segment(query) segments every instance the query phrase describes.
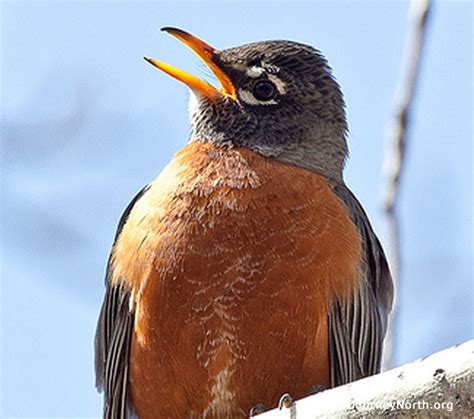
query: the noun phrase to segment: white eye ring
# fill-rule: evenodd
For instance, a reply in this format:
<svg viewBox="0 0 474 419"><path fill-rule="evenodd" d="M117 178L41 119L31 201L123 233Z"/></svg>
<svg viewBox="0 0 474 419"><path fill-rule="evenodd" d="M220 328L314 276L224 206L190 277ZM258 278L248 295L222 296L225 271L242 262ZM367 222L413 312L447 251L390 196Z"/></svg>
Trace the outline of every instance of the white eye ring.
<svg viewBox="0 0 474 419"><path fill-rule="evenodd" d="M274 105L279 103L275 100L275 99L263 101L256 99L252 92L248 90L244 89L239 89L238 92L240 99L244 102L251 105Z"/></svg>
<svg viewBox="0 0 474 419"><path fill-rule="evenodd" d="M274 105L279 103L275 99L269 100L259 100L254 96L253 92L246 89L239 89L238 91L240 99L244 102L251 105ZM287 90L286 85L280 78L273 74L267 74L268 80L272 82L275 86L277 90L279 95L281 96L285 94Z"/></svg>
<svg viewBox="0 0 474 419"><path fill-rule="evenodd" d="M247 76L251 77L252 78L257 78L261 76L264 72L264 70L262 67L256 66L252 66L248 68L246 72Z"/></svg>
<svg viewBox="0 0 474 419"><path fill-rule="evenodd" d="M260 101L269 101L276 97L278 91L274 83L267 79L262 79L257 81L253 86L252 92L255 98Z"/></svg>
<svg viewBox="0 0 474 419"><path fill-rule="evenodd" d="M287 90L286 88L286 84L279 78L274 74L267 74L269 80L273 82L275 86L276 86L279 93L281 95L285 94Z"/></svg>
<svg viewBox="0 0 474 419"><path fill-rule="evenodd" d="M269 64L262 63L260 66L256 65L250 66L246 71L247 76L251 77L252 78L257 78L261 76L261 75L265 73L269 75L272 74L276 74L280 72L280 68L277 66Z"/></svg>

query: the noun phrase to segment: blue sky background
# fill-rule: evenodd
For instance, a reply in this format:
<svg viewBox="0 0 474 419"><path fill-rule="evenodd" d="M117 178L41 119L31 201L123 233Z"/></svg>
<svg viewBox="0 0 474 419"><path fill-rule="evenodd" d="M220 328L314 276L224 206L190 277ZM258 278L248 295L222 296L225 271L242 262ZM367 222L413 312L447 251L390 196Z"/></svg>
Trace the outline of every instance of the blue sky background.
<svg viewBox="0 0 474 419"><path fill-rule="evenodd" d="M176 150L183 146L189 137L186 87L143 62L144 55L164 60L202 76L208 74L191 52L158 29L170 25L184 28L220 48L271 38L298 40L320 48L328 58L345 93L349 115L351 156L345 180L364 204L379 235L387 248L387 230L380 204L380 176L386 125L391 116L394 90L398 80L406 27L407 3L380 1L194 3L170 2L31 2L5 1L1 3L1 345L0 417L98 417L102 398L94 390L93 363L93 334L102 297L105 264L119 216L135 192L157 175ZM473 222L473 140L472 5L467 1L437 1L432 14L410 138L409 152L401 197L403 276L396 336L396 364L404 363L473 337Z"/></svg>

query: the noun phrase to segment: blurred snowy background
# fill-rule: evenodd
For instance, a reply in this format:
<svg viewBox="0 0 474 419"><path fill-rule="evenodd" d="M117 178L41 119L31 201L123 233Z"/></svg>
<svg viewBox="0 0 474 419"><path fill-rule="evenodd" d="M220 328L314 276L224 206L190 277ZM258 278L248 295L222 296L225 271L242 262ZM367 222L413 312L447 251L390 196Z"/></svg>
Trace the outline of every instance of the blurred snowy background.
<svg viewBox="0 0 474 419"><path fill-rule="evenodd" d="M351 157L345 178L367 210L377 232L387 248L387 230L380 204L380 177L385 129L393 108L393 93L398 80L406 27L407 3L402 1L320 2L295 3L275 2L175 2L49 1L2 1L1 8L1 358L0 417L98 417L102 398L94 390L93 363L93 333L103 294L103 272L119 215L137 190L154 177L188 139L186 87L149 66L141 57L151 56L201 75L206 74L192 53L158 28L168 25L184 28L220 48L268 38L286 38L311 44L324 51L345 93L349 115ZM403 276L396 335L395 364L401 364L465 340L473 336L473 222L473 142L472 3L468 1L437 1L431 18L415 109L401 199Z"/></svg>

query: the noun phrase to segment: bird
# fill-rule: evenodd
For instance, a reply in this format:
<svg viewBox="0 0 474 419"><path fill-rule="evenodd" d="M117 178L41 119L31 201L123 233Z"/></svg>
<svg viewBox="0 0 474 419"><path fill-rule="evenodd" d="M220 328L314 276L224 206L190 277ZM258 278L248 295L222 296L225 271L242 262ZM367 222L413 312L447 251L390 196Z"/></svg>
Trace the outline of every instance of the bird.
<svg viewBox="0 0 474 419"><path fill-rule="evenodd" d="M145 57L146 61L186 85L190 90L189 112L191 131L189 141L171 160L159 175L134 197L119 221L106 272L105 293L95 335L96 387L104 393L103 418L241 418L277 406L282 395L290 401L309 395L313 386L332 388L379 372L388 316L392 307L393 287L389 266L381 245L361 204L345 184L343 172L348 153L348 130L343 93L325 57L314 47L294 41L268 40L220 50L180 28L162 28L192 50L214 74L220 87L161 61Z"/></svg>

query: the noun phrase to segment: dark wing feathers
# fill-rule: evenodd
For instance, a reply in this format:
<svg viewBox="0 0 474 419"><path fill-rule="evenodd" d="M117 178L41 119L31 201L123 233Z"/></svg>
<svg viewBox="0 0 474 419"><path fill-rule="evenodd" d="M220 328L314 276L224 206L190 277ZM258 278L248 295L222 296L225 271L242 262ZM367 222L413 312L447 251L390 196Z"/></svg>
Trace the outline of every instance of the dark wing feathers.
<svg viewBox="0 0 474 419"><path fill-rule="evenodd" d="M109 257L106 276L106 291L98 322L95 339L95 359L96 387L104 392L104 402L103 417L109 419L123 419L129 417L130 411L128 396L128 387L129 353L133 320L133 314L130 310L130 293L119 285L113 287L110 282L112 271ZM138 193L126 208L119 222L114 241L116 241L134 205L149 188L145 187Z"/></svg>
<svg viewBox="0 0 474 419"><path fill-rule="evenodd" d="M384 338L386 330L388 313L390 312L393 296L393 286L387 262L381 245L371 227L365 211L355 197L345 185L337 185L334 190L338 197L343 201L350 211L352 220L357 227L362 237L364 258L363 265L363 273L364 277L360 288L350 303L336 302L331 309L329 316L329 344L331 379L332 386L344 384L379 372Z"/></svg>

